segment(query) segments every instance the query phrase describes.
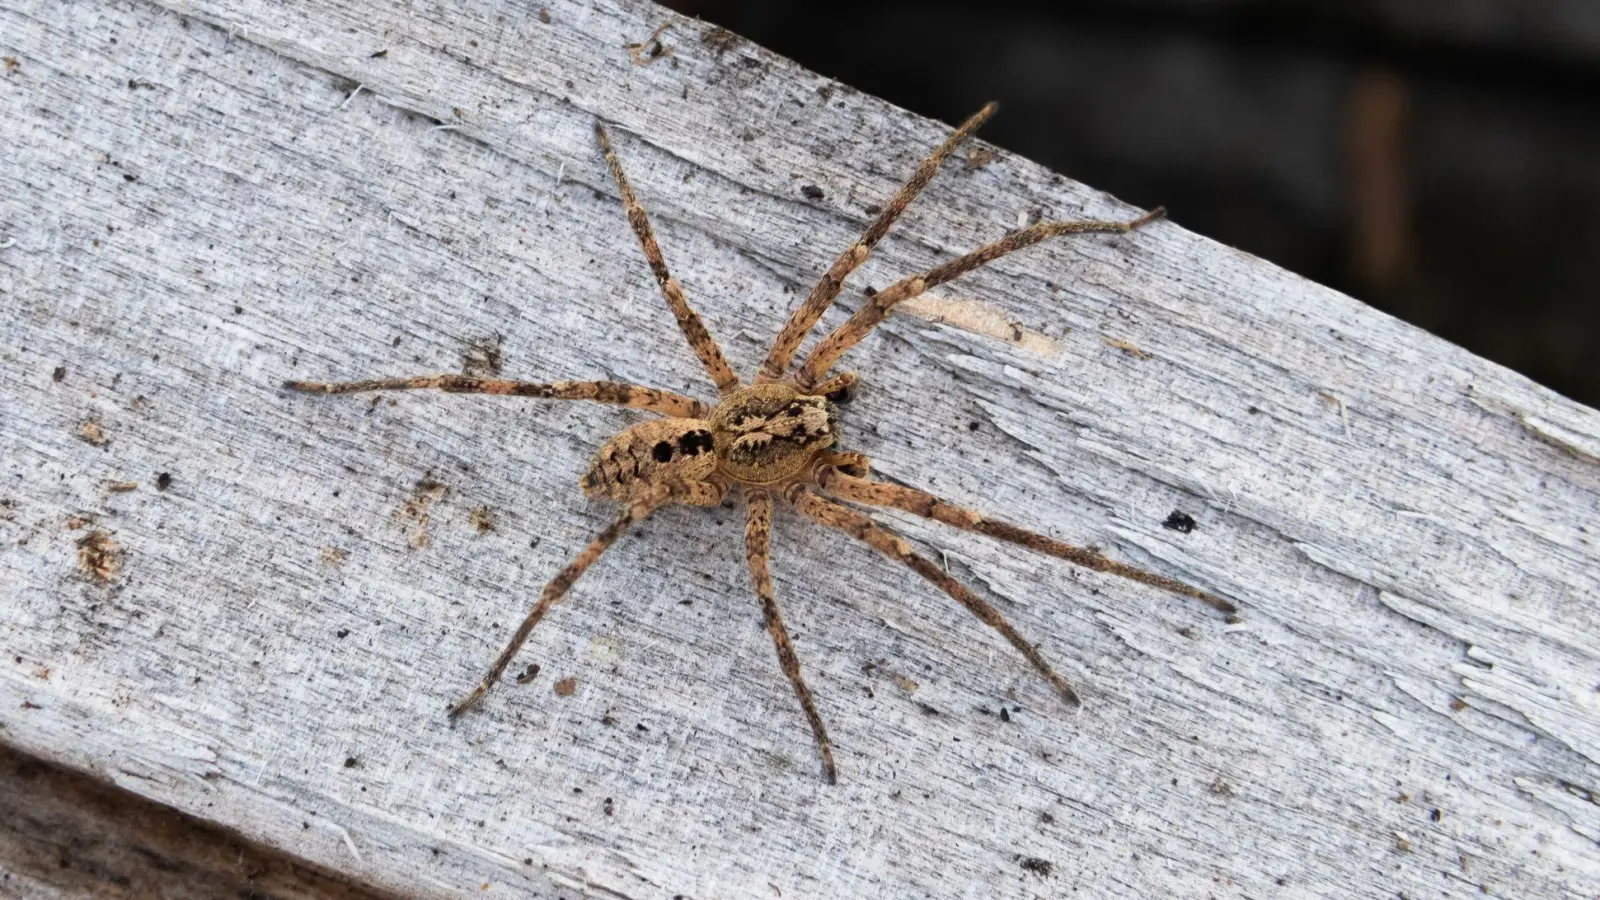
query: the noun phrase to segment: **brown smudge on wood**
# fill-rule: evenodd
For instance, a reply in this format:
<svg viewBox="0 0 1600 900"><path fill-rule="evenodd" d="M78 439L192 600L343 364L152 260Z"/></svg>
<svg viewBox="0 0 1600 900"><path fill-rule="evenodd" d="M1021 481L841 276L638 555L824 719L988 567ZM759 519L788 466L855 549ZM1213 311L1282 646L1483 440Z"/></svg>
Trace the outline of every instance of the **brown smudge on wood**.
<svg viewBox="0 0 1600 900"><path fill-rule="evenodd" d="M497 333L490 336L470 341L463 355L462 370L465 374L483 377L500 375L503 369L502 336Z"/></svg>
<svg viewBox="0 0 1600 900"><path fill-rule="evenodd" d="M555 695L563 698L572 696L576 689L577 679L570 676L559 680L554 684L553 689Z"/></svg>
<svg viewBox="0 0 1600 900"><path fill-rule="evenodd" d="M1152 358L1152 354L1144 351L1130 342L1118 339L1102 338L1103 342L1109 347L1120 351L1132 358L1140 360L1146 360Z"/></svg>
<svg viewBox="0 0 1600 900"><path fill-rule="evenodd" d="M416 550L427 546L429 542L428 528L431 516L431 505L446 494L448 489L444 484L425 476L416 483L412 493L405 502L402 511L403 516L411 522L411 532L408 538L408 544Z"/></svg>
<svg viewBox="0 0 1600 900"><path fill-rule="evenodd" d="M108 533L96 530L88 533L76 542L78 567L84 575L99 583L107 583L120 572L122 552L120 545L113 541Z"/></svg>
<svg viewBox="0 0 1600 900"><path fill-rule="evenodd" d="M77 430L77 434L80 439L96 447L104 447L109 443L110 439L106 434L102 424L96 419L90 419L81 423Z"/></svg>
<svg viewBox="0 0 1600 900"><path fill-rule="evenodd" d="M485 534L496 530L496 521L491 509L485 505L480 505L472 510L469 517L469 521L478 534Z"/></svg>
<svg viewBox="0 0 1600 900"><path fill-rule="evenodd" d="M974 147L969 150L963 163L964 171L971 172L984 168L996 158L996 154L989 148Z"/></svg>

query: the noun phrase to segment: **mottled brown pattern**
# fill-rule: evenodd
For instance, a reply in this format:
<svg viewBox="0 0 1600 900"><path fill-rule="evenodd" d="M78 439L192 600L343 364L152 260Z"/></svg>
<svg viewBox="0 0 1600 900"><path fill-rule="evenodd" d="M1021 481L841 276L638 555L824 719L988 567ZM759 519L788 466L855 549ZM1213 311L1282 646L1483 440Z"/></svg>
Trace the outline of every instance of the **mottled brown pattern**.
<svg viewBox="0 0 1600 900"><path fill-rule="evenodd" d="M679 501L701 505L716 505L726 490L725 486L708 491L703 489L717 480L717 461L712 445L713 438L710 423L701 419L662 419L631 426L606 443L595 455L579 482L585 496L596 496L624 502L631 502L646 496L658 485L678 485L682 490Z"/></svg>
<svg viewBox="0 0 1600 900"><path fill-rule="evenodd" d="M839 439L836 405L851 401L858 381L854 372L827 375L834 362L885 317L896 304L1013 251L1060 234L1130 231L1162 215L1160 209L1128 222L1068 222L1038 224L885 289L819 343L795 375L783 376L801 340L839 293L842 280L864 260L953 149L994 111L991 103L929 155L858 241L842 254L777 336L754 384L742 386L667 269L645 213L632 192L603 128L596 124L596 135L649 265L686 338L718 388L721 400L714 406L669 392L611 381L528 383L453 374L334 383L293 381L288 388L335 395L371 390L434 388L451 392L587 400L642 409L668 417L629 426L599 448L579 482L585 495L625 503L627 509L549 583L480 683L449 711L454 717L477 703L500 678L542 617L625 530L666 503L718 506L734 486L742 488L747 504L746 555L755 591L782 667L813 731L828 782L837 778L831 743L782 620L768 568L773 497L782 496L812 520L855 537L920 574L1006 638L1071 705L1079 702L1073 690L996 609L865 515L818 495L818 487L851 502L901 509L1081 565L1202 600L1231 615L1232 605L1187 585L1117 563L1092 550L1071 546L953 505L918 491L865 480L871 463L863 454L833 450Z"/></svg>

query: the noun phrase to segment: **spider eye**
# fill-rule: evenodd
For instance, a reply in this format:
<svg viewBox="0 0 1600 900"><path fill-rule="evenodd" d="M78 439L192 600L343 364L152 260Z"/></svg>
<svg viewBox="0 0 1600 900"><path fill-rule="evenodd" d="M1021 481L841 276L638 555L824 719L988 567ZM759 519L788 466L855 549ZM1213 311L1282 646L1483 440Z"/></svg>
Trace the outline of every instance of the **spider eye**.
<svg viewBox="0 0 1600 900"><path fill-rule="evenodd" d="M786 415L790 417L799 417L802 413L801 407L796 406L791 406L786 410Z"/></svg>
<svg viewBox="0 0 1600 900"><path fill-rule="evenodd" d="M673 447L668 441L660 441L653 446L652 451L653 458L658 462L664 463L669 461L673 454Z"/></svg>

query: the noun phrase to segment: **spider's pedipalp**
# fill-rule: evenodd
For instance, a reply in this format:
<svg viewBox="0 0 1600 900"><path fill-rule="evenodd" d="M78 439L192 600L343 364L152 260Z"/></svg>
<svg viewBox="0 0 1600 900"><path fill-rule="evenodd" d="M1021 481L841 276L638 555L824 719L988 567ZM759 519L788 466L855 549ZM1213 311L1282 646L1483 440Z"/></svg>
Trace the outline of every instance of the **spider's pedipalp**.
<svg viewBox="0 0 1600 900"><path fill-rule="evenodd" d="M810 725L821 756L824 777L829 784L836 784L837 778L831 743L812 696L802 677L800 664L780 615L769 570L771 518L772 502L769 493L753 489L745 494L748 507L745 537L747 562L757 596L762 605L764 623L773 641L782 670L788 679Z"/></svg>
<svg viewBox="0 0 1600 900"><path fill-rule="evenodd" d="M667 391L637 385L606 381L533 383L449 373L431 375L338 382L286 381L283 387L305 393L342 394L379 390L432 389L453 393L470 393L566 400L584 400L645 410L676 418L699 418L710 412L707 405L698 400Z"/></svg>
<svg viewBox="0 0 1600 900"><path fill-rule="evenodd" d="M1080 702L1075 692L1064 678L1058 675L1032 644L1026 641L1009 623L1000 612L926 558L915 553L904 539L873 522L870 518L852 509L825 499L803 484L795 484L785 491L785 496L799 512L813 521L862 541L890 558L902 563L945 592L986 624L997 631L1034 666L1070 707L1077 707Z"/></svg>
<svg viewBox="0 0 1600 900"><path fill-rule="evenodd" d="M1124 222L1094 221L1043 222L1012 232L999 240L923 272L907 277L876 293L844 323L836 328L814 346L796 374L796 382L805 390L824 378L840 357L868 334L900 303L913 298L932 288L986 265L1010 253L1059 235L1097 233L1127 233L1162 217L1165 209L1157 208L1136 219Z"/></svg>
<svg viewBox="0 0 1600 900"><path fill-rule="evenodd" d="M596 120L595 132L609 170L618 188L628 221L636 236L661 292L685 337L721 394L726 394L739 387L739 380L728 364L719 346L700 318L689 305L679 285L667 268L647 216L635 195L612 148L605 128Z"/></svg>
<svg viewBox="0 0 1600 900"><path fill-rule="evenodd" d="M870 481L840 467L825 467L818 472L819 487L838 498L866 505L898 509L962 529L1013 543L1035 552L1059 558L1080 566L1159 588L1204 602L1236 622L1237 609L1231 603L1171 578L1144 571L1110 559L1094 550L1065 543L947 502L929 493L886 483Z"/></svg>
<svg viewBox="0 0 1600 900"><path fill-rule="evenodd" d="M841 291L844 279L862 264L912 201L934 177L941 164L958 145L980 127L998 109L997 104L990 102L965 122L919 164L917 168L855 242L842 252L800 306L795 309L775 339L755 378L758 383L778 380L783 376L800 344Z"/></svg>

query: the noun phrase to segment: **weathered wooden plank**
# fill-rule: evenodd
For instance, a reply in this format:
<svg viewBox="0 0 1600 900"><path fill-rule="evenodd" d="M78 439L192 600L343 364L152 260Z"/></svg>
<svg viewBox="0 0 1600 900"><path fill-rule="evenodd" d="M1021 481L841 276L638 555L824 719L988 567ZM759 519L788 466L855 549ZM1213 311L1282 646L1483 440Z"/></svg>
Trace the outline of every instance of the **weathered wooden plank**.
<svg viewBox="0 0 1600 900"><path fill-rule="evenodd" d="M542 671L451 728L442 709L478 676L542 582L612 514L579 500L574 482L592 448L638 414L585 405L422 394L370 400L286 395L280 381L456 370L497 334L505 375L532 379L606 377L709 395L628 234L590 132L606 121L679 278L738 369L751 371L789 307L943 130L698 24L674 19L657 62L636 67L625 49L671 16L649 3L567 2L518 8L478 0L379 9L342 0L3 1L0 10L6 152L0 166L0 289L3 293L0 739L368 882L415 895L692 896L1211 894L1592 896L1600 887L1600 684L1595 607L1600 415L1325 289L1163 222L1134 236L1055 243L958 282L938 297L946 325L897 316L849 358L866 382L845 429L883 473L1218 591L1243 609L1235 627L1188 603L898 516L885 516L1006 610L1082 690L1085 708L1068 714L1003 643L903 570L780 513L773 576L839 755L842 785L827 787L745 581L738 510L670 510L623 541L540 628L523 657ZM1129 216L1114 200L1001 152L985 165L950 165L856 280L856 292L990 239L1032 216ZM1015 342L958 326L997 308L1022 331ZM1198 520L1192 534L1161 527L1174 509Z"/></svg>
<svg viewBox="0 0 1600 900"><path fill-rule="evenodd" d="M0 895L11 897L158 897L167 900L209 900L223 896L281 898L285 900L375 900L379 895L354 887L324 872L309 869L292 856L245 842L221 829L83 775L27 757L0 744L0 807L8 810L0 820Z"/></svg>

